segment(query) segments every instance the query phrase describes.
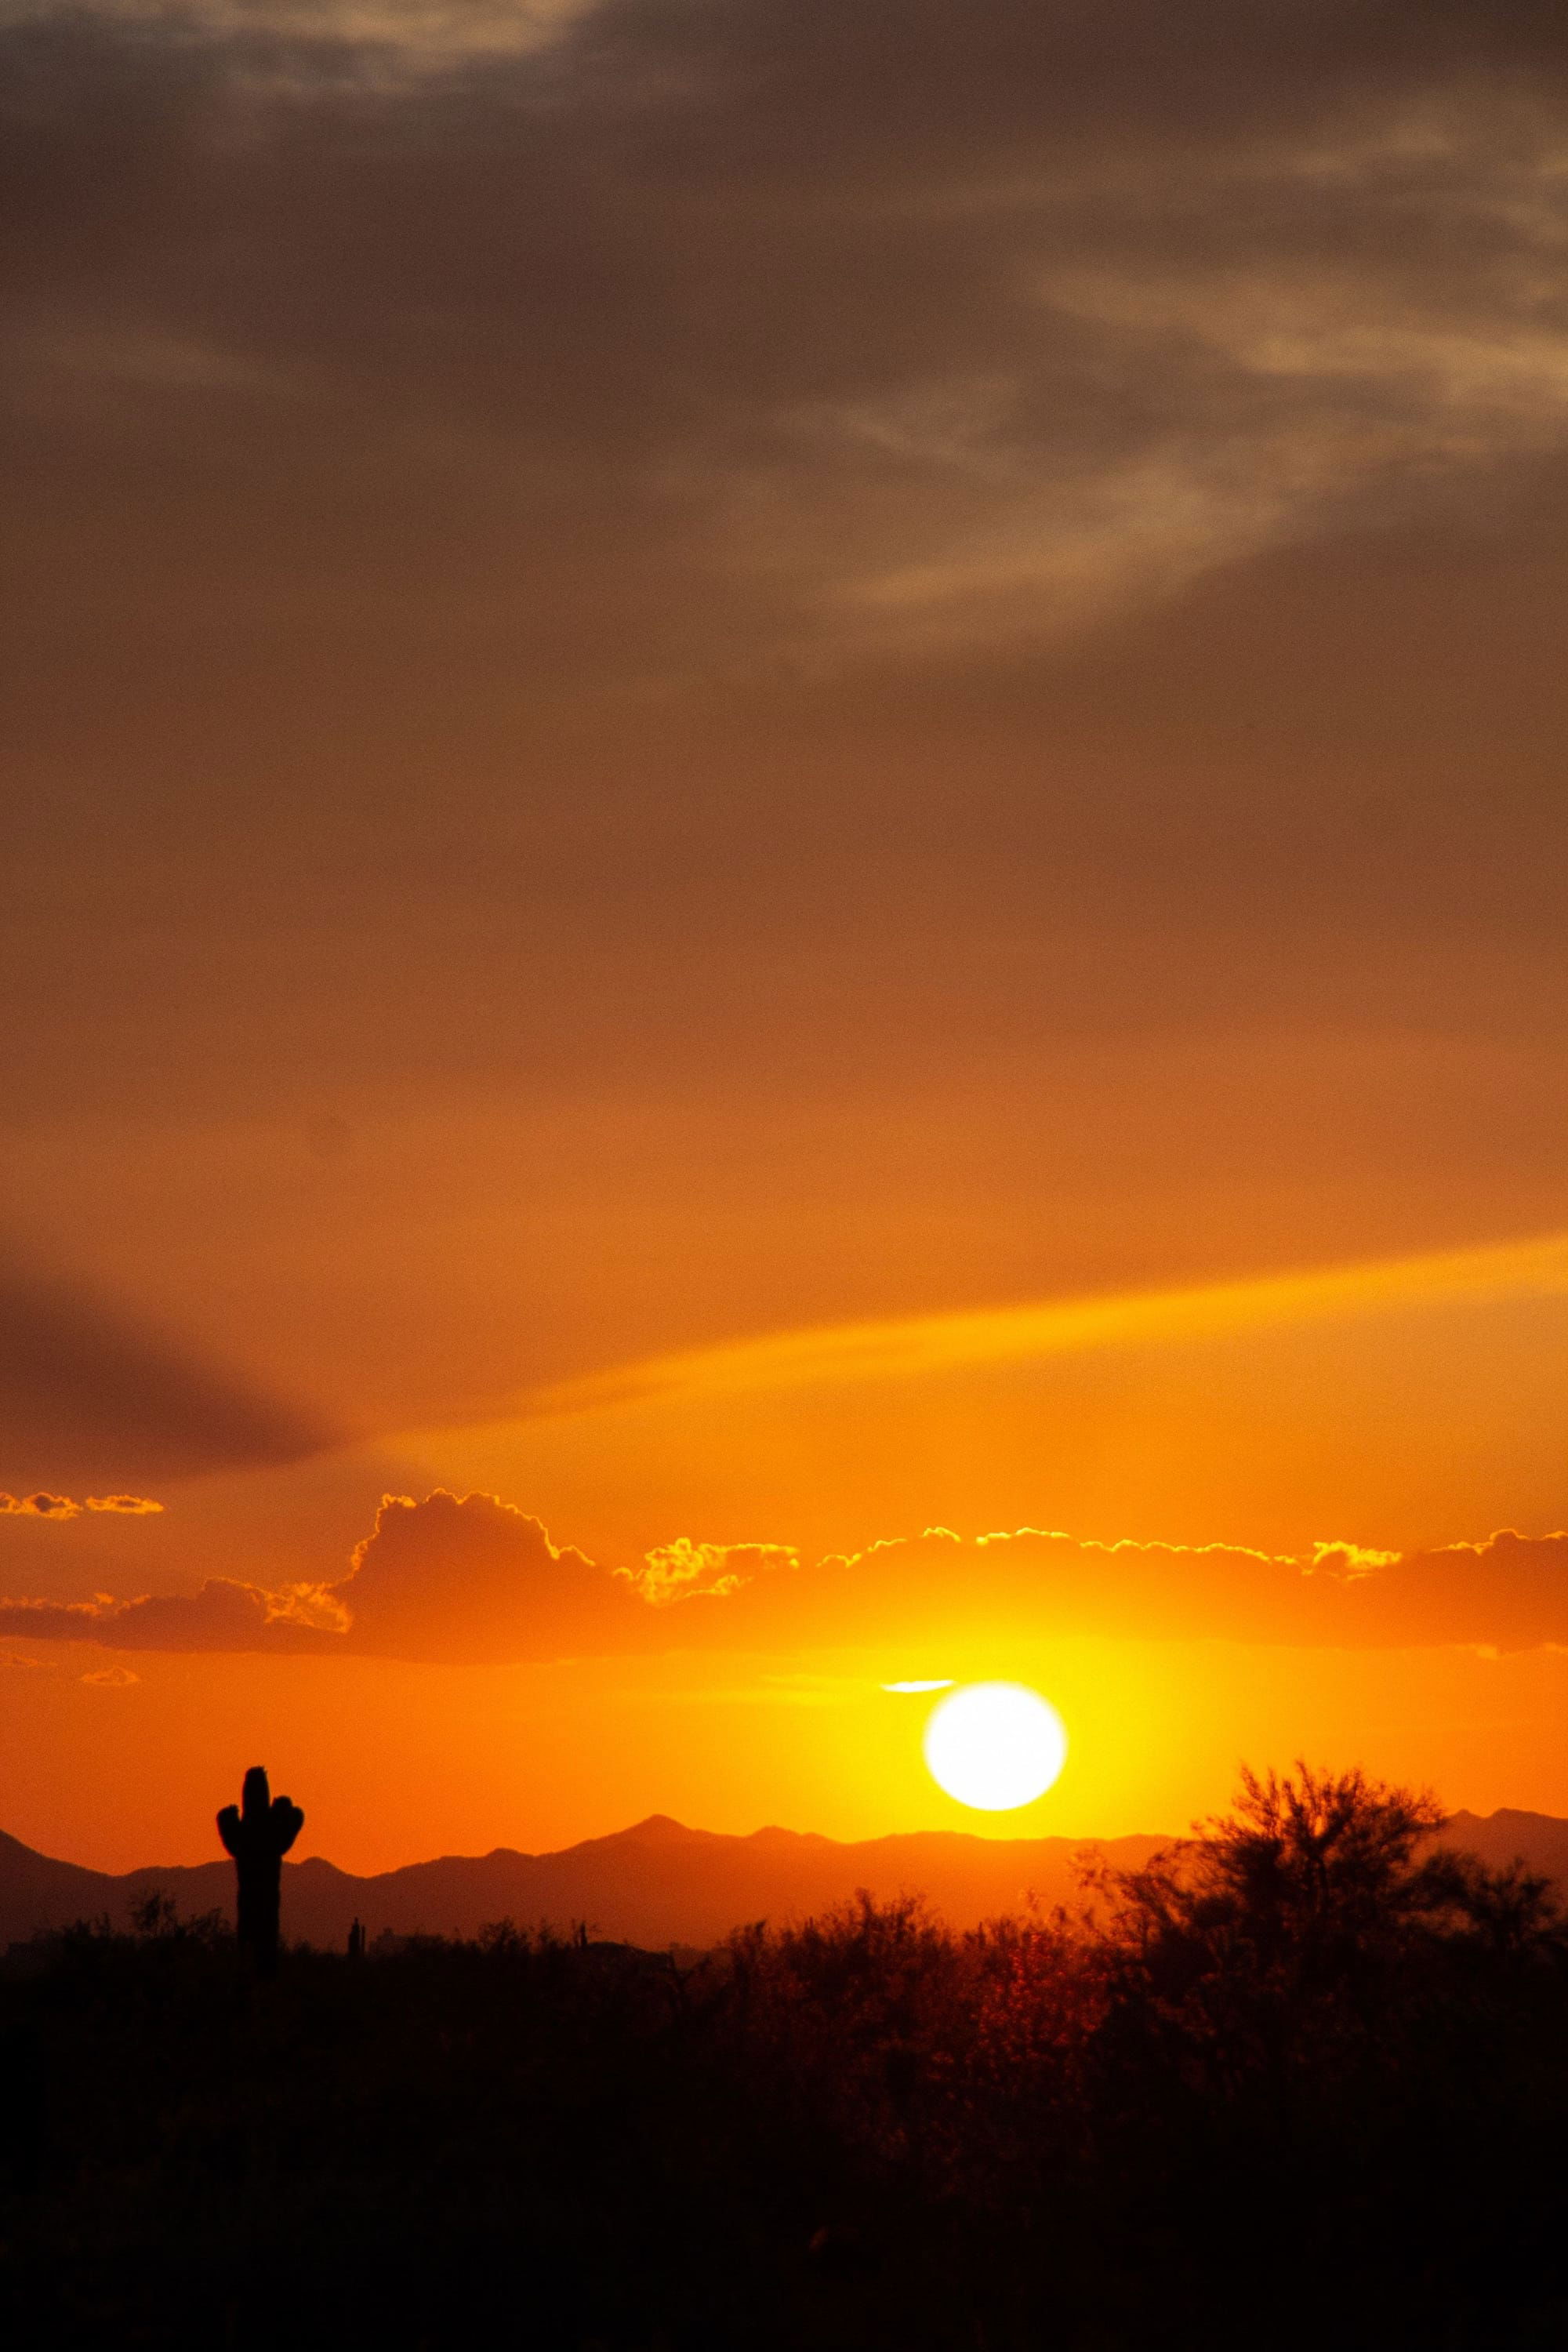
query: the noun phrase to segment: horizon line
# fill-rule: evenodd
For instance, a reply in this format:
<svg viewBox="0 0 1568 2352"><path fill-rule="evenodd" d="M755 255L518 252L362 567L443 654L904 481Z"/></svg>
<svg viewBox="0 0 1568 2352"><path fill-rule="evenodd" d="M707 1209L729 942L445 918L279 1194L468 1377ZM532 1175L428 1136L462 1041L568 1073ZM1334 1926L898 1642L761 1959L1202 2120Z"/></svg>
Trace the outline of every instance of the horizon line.
<svg viewBox="0 0 1568 2352"><path fill-rule="evenodd" d="M318 1853L282 1860L285 1873L320 1864L342 1877L366 1883L445 1864L473 1864L506 1856L527 1862L553 1861L592 1846L626 1839L652 1827L673 1829L685 1835L742 1845L772 1834L848 1849L934 1836L961 1838L984 1847L1055 1843L1087 1849L1147 1839L1171 1843L1192 1837L1204 1824L1194 1822L1183 1832L1142 1830L1111 1832L1020 1832L1000 1835L958 1825L886 1831L861 1838L839 1838L824 1832L795 1829L771 1821L747 1832L706 1830L657 1811L618 1829L578 1838L564 1846L531 1851L501 1843L477 1853L441 1853L395 1864L379 1870L353 1871ZM123 1879L158 1873L187 1872L216 1866L233 1868L231 1857L221 1852L196 1862L143 1863L121 1870L104 1869L33 1846L14 1832L0 1829L0 1843L8 1843L31 1855L96 1877ZM1462 1804L1445 1812L1443 1827L1463 1817L1485 1824L1502 1815L1520 1814L1568 1828L1568 1817L1521 1805L1500 1805L1481 1814Z"/></svg>

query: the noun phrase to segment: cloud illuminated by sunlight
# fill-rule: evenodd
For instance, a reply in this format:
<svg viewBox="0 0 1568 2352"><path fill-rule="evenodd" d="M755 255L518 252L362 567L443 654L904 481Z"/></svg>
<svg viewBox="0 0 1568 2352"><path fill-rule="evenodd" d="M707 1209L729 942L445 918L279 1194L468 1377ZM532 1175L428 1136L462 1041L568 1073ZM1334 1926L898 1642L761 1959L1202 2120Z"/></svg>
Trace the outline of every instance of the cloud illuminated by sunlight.
<svg viewBox="0 0 1568 2352"><path fill-rule="evenodd" d="M84 1513L139 1517L161 1515L165 1506L154 1499L129 1494L88 1496L79 1503L69 1496L41 1491L20 1496L0 1490L0 1516L16 1516L62 1522L80 1517Z"/></svg>
<svg viewBox="0 0 1568 2352"><path fill-rule="evenodd" d="M816 1328L664 1356L528 1392L520 1410L528 1418L600 1411L673 1393L719 1394L902 1378L1106 1348L1195 1340L1246 1330L1408 1309L1568 1296L1568 1234L1525 1241L1177 1288Z"/></svg>

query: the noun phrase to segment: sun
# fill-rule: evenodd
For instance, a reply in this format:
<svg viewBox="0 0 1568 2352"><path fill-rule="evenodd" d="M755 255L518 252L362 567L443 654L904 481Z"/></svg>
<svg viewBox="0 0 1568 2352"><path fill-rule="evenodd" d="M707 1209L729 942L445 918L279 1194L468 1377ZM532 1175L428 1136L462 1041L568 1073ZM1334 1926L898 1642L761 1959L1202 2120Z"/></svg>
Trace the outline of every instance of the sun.
<svg viewBox="0 0 1568 2352"><path fill-rule="evenodd" d="M946 1793L970 1808L996 1811L1017 1809L1035 1801L1055 1783L1065 1763L1068 1747L1067 1733L1055 1709L1037 1692L1016 1683L991 1682L960 1687L932 1708L923 1737L924 1759L933 1778Z"/></svg>

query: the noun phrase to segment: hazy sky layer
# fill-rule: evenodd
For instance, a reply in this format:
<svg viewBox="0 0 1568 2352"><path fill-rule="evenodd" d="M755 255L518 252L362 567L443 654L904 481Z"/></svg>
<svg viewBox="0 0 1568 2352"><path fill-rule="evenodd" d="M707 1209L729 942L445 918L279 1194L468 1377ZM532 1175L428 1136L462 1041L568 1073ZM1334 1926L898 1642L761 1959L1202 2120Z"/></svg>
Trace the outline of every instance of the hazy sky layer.
<svg viewBox="0 0 1568 2352"><path fill-rule="evenodd" d="M384 1494L495 1493L611 1574L673 1544L779 1546L809 1562L938 1525L1289 1555L1334 1540L1413 1558L1563 1524L1568 679L1568 23L1557 5L783 0L48 7L0 6L7 429L0 439L8 775L0 822L0 1485L8 1496L161 1501L163 1511L0 1509L0 1594L61 1604L341 1585ZM1489 1551L1476 1600L1554 1642L1565 1571ZM1163 1636L1253 1640L1258 1623L1173 1558ZM1148 1321L1125 1304L1245 1295L1246 1313ZM1389 1267L1495 1265L1500 1248L1533 1272L1389 1285ZM931 1335L1000 1314L1009 1345L958 1357ZM1451 1617L1434 1586L1430 1642L1510 1640ZM1282 1278L1328 1269L1342 1287L1308 1314ZM1542 1750L1519 1731L1517 1802L1538 1801ZM804 1654L835 1632L828 1604L776 1640ZM153 1680L77 1697L152 1709ZM423 1618L455 1605L433 1555ZM865 1367L895 1326L917 1353ZM351 1670L269 1659L247 1676Z"/></svg>

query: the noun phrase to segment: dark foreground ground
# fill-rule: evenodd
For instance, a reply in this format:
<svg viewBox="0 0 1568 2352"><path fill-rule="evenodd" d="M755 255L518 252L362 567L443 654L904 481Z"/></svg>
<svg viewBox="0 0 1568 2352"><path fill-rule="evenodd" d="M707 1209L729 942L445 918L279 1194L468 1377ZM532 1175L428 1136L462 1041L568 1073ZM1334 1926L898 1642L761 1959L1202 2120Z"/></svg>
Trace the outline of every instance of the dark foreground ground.
<svg viewBox="0 0 1568 2352"><path fill-rule="evenodd" d="M782 1938L753 1933L688 1970L620 1948L549 1944L504 1931L359 1960L287 1952L275 1979L258 1979L222 1930L152 1913L134 1937L82 1930L0 1963L0 2339L32 2346L491 2345L633 2352L815 2347L1141 2352L1141 2347L1399 2347L1478 2352L1568 2346L1568 1948L1539 1885L1444 1859L1418 1863L1408 1801L1351 1779L1255 1790L1237 1817L1173 1864L1121 1885L1115 1917L1096 1931L1038 1921L954 1939L905 1907L864 1906Z"/></svg>

